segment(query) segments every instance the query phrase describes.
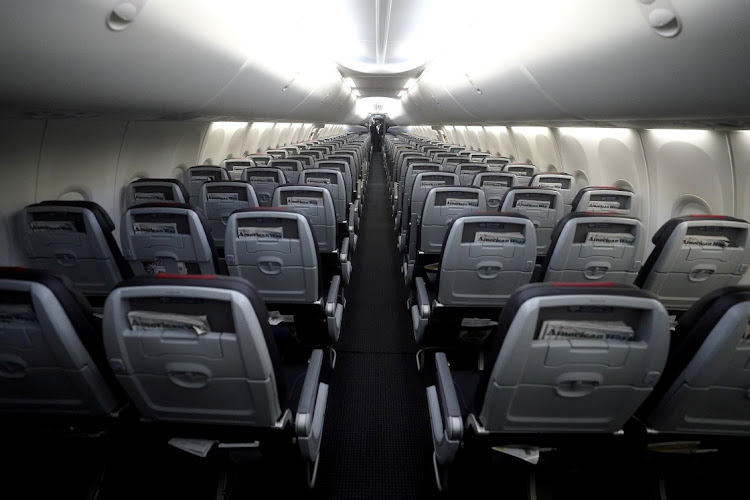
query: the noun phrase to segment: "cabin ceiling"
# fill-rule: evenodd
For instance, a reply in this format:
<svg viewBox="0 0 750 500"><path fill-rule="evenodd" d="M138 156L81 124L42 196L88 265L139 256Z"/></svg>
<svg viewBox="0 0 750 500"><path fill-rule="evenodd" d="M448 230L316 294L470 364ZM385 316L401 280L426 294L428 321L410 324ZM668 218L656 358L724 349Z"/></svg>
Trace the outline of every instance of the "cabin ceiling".
<svg viewBox="0 0 750 500"><path fill-rule="evenodd" d="M585 0L331 0L316 3L305 0L153 0L20 2L0 1L0 60L6 77L0 80L0 118L114 117L131 120L278 121L358 124L375 112L387 114L392 123L435 125L446 123L472 125L519 124L746 128L750 120L750 102L745 87L750 78L750 11L745 0L624 0L616 3Z"/></svg>

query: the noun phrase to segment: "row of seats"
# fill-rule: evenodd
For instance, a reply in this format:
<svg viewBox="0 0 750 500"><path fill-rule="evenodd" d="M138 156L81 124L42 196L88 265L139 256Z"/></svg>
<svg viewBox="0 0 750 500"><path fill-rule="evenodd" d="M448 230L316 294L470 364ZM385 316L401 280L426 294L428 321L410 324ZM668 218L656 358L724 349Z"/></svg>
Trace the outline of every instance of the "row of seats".
<svg viewBox="0 0 750 500"><path fill-rule="evenodd" d="M503 172L480 172L475 174L474 186L461 186L456 173L443 171L437 166L412 163L403 178L401 218L396 219L399 247L404 256L404 275L412 293L412 311L417 342L422 342L425 328L434 320L433 313L448 316L452 325L464 315L484 310L484 317L495 315L513 290L524 283L539 281L569 281L594 283L600 281L632 283L656 293L671 313L678 314L703 295L718 287L738 283L748 268L750 248L747 243L750 226L743 220L716 215L677 217L665 223L652 239L655 247L644 263L646 236L643 224L632 213L636 210L637 200L632 192L614 187L586 187L573 194L570 188L574 180L567 174L543 174L568 179L553 186L540 174L542 187L512 187L514 174ZM491 211L487 204L488 193L480 187L486 176L509 176L498 211ZM570 198L570 210L566 216L562 208ZM421 165L426 171L414 171Z"/></svg>
<svg viewBox="0 0 750 500"><path fill-rule="evenodd" d="M510 297L481 353L482 365L459 364L447 352L437 351L425 373L437 487L446 488L455 470L467 470L460 463L481 461L496 449L526 457L553 449L560 453L589 451L607 460L606 453L638 460L658 450L673 451L676 444L697 458L710 451L736 453L747 445L741 438L750 436L750 418L746 398L750 352L746 335L750 316L750 286L721 287L696 301L671 331L669 315L656 296L633 285L606 283L585 287L562 283L535 283L522 286Z"/></svg>
<svg viewBox="0 0 750 500"><path fill-rule="evenodd" d="M331 371L335 361L331 337L306 339L299 334L309 327L303 308L315 306L334 311L339 324L343 306L334 293L307 286L318 278L322 268L314 263L318 241L306 215L291 210L259 207L230 214L227 229L242 241L225 246L227 265L239 269L234 277L205 272L186 274L168 264L147 276L133 259L140 252L169 241L172 249L197 248L192 238L202 230L203 241L211 241L199 211L184 203L142 203L126 209L121 226L122 255L112 235L115 228L109 215L96 203L49 201L26 207L18 216L19 231L32 268L0 268L0 317L3 323L0 347L0 418L13 437L53 429L93 436L122 433L125 437L145 425L169 438L206 439L214 451L228 446L236 460L238 452L279 462L278 467L301 463L304 473L289 477L313 487L316 475ZM289 331L289 310L277 311L264 281L281 272L295 274L289 281L302 288L315 289L314 298L280 292L282 302L297 302L297 333ZM236 255L267 245L301 260L299 267L269 258L256 266L262 271L251 281L243 277L245 264ZM94 309L81 291L93 292L105 275L123 277L107 288L101 309ZM316 190L333 210L329 192L321 187L297 186ZM173 255L175 261L182 262L183 255ZM188 272L209 270L190 267Z"/></svg>
<svg viewBox="0 0 750 500"><path fill-rule="evenodd" d="M447 486L451 472L473 470L458 464L484 459L499 450L525 457L533 450L608 450L620 455L693 443L698 452L744 445L737 438L750 435L750 414L742 400L747 388L747 326L750 321L750 287L737 285L749 266L747 221L716 215L676 217L666 222L653 236L654 249L644 262L645 233L637 215L637 199L633 193L612 187L590 187L565 193L574 184L571 176L555 173L556 179L537 177L534 166L477 167L471 183L434 161L450 156L452 145L388 137L386 147L392 178L405 188L393 196L408 215L396 220L400 246L407 254L405 272L412 296L410 302L416 341L423 347L417 362L424 376L429 409L435 473L439 489ZM546 225L537 213L543 208L563 206L553 224ZM504 169L518 167L522 180ZM417 155L431 151L431 164ZM491 195L500 201L492 208L486 201ZM490 190L482 189L485 177L491 179ZM416 236L416 253L407 243ZM394 174L405 167L401 180Z"/></svg>
<svg viewBox="0 0 750 500"><path fill-rule="evenodd" d="M129 277L158 274L219 274L245 277L252 282L277 318L281 318L304 342L330 345L338 338L345 300L344 290L352 271L350 255L356 244L355 206L346 198L351 192L343 181L340 171L315 168L301 173L316 182L280 185L272 191L273 207L259 206L255 188L251 182L225 180L211 181L209 176L200 175L200 203L195 207L172 195L184 195L186 191L177 179L142 179L132 182L127 189L127 198L135 202L124 211L120 225L120 247L112 236L115 226L106 212L94 202L46 201L25 207L18 215L18 234L30 266L66 276L98 307L118 282ZM352 140L346 143L364 151L367 141ZM320 181L317 176L334 175L338 183ZM216 174L220 167L195 167L202 175L208 169ZM250 167L251 176L265 167Z"/></svg>
<svg viewBox="0 0 750 500"><path fill-rule="evenodd" d="M0 316L3 325L0 351L0 419L6 432L3 442L56 430L64 436L81 431L90 436L107 436L117 441L148 428L150 435L162 436L165 443L173 438L209 440L212 449L230 446L233 452L267 460L278 459L290 471L290 464L302 463L304 472L289 479L314 485L318 462L332 364L324 348L301 350L291 348L289 338L272 328L273 319L256 288L244 278L202 275L135 277L119 282L107 298L102 315L96 315L86 300L61 277L43 270L0 268Z"/></svg>

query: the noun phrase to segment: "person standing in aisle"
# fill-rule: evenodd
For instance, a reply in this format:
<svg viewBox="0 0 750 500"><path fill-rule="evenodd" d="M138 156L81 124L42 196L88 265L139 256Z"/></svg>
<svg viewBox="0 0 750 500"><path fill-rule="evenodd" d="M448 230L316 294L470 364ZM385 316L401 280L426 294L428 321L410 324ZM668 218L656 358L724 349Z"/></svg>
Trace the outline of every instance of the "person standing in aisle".
<svg viewBox="0 0 750 500"><path fill-rule="evenodd" d="M373 120L369 128L370 132L371 140L371 153L370 157L372 160L372 153L376 152L380 152L382 148L381 134L380 129L380 125L377 120Z"/></svg>

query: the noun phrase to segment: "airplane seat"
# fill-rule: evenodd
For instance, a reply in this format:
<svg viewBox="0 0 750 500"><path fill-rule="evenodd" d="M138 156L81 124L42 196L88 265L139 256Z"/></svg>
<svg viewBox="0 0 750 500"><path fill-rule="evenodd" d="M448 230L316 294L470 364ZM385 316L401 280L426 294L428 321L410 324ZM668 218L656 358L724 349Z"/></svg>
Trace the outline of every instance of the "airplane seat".
<svg viewBox="0 0 750 500"><path fill-rule="evenodd" d="M253 160L245 158L229 158L221 161L221 167L226 170L231 180L240 180L242 172L244 169L256 166L255 162Z"/></svg>
<svg viewBox="0 0 750 500"><path fill-rule="evenodd" d="M728 445L747 445L745 438L750 437L750 414L747 407L747 389L750 384L747 368L750 356L750 344L747 331L750 320L750 287L734 285L717 289L703 296L681 315L673 333L670 353L663 373L651 394L636 414L644 429L656 430L648 433L648 443L701 440L701 447L718 448Z"/></svg>
<svg viewBox="0 0 750 500"><path fill-rule="evenodd" d="M212 441L207 457L229 460L220 467L219 485L233 473L240 474L237 463L252 467L260 461L290 469L289 481L298 481L293 464L303 465L299 478L312 488L315 483L330 374L328 359L320 349L311 350L302 362L287 355L285 342L273 332L268 311L256 289L245 279L226 276L183 276L162 275L154 277L137 277L121 282L107 300L103 321L103 337L107 358L114 369L119 383L131 398L140 415L139 425L150 431L147 436L166 441L175 437ZM219 452L226 445L233 451L230 457Z"/></svg>
<svg viewBox="0 0 750 500"><path fill-rule="evenodd" d="M206 182L220 180L230 180L230 176L227 170L222 167L214 165L202 165L189 168L187 174L188 178L189 192L190 197L188 202L196 206L200 204L201 185Z"/></svg>
<svg viewBox="0 0 750 500"><path fill-rule="evenodd" d="M409 215L408 210L410 206L412 192L415 180L418 174L424 172L440 172L441 166L435 163L427 162L413 162L408 167L404 178L404 182L401 186L401 190L395 200L396 202L393 213L395 214L395 229L401 235L400 238L399 248L403 251L403 239L408 225Z"/></svg>
<svg viewBox="0 0 750 500"><path fill-rule="evenodd" d="M339 337L343 311L343 286L339 275L334 276L328 281L324 275L317 240L308 219L304 214L290 210L259 208L234 212L228 220L225 242L226 263L230 275L243 277L253 284L279 323L293 330L302 344L331 346Z"/></svg>
<svg viewBox="0 0 750 500"><path fill-rule="evenodd" d="M514 173L518 178L518 186L528 186L532 178L538 171L536 165L515 163L509 163L504 166L502 171Z"/></svg>
<svg viewBox="0 0 750 500"><path fill-rule="evenodd" d="M491 157L490 153L486 152L472 152L468 154L469 162L483 162L484 158Z"/></svg>
<svg viewBox="0 0 750 500"><path fill-rule="evenodd" d="M200 204L213 240L219 254L223 254L224 239L227 219L233 211L252 207L258 207L259 203L252 185L246 181L207 181L201 187Z"/></svg>
<svg viewBox="0 0 750 500"><path fill-rule="evenodd" d="M357 185L356 172L350 168L348 161L344 160L319 160L315 162L315 169L324 170L337 170L341 172L346 188L347 219L352 219L354 223L354 229L358 231L359 223L359 214L360 204L357 198Z"/></svg>
<svg viewBox="0 0 750 500"><path fill-rule="evenodd" d="M633 284L642 265L645 251L646 235L644 226L637 218L614 214L571 212L558 221L553 231L546 255L533 281L552 281L590 283L601 281Z"/></svg>
<svg viewBox="0 0 750 500"><path fill-rule="evenodd" d="M96 202L48 200L26 206L18 213L16 223L18 239L29 267L44 270L67 277L78 291L86 296L95 308L102 307L107 295L118 282L134 275L113 235L116 226L107 212Z"/></svg>
<svg viewBox="0 0 750 500"><path fill-rule="evenodd" d="M578 191L571 203L571 211L578 212L608 212L623 215L638 217L638 205L636 196L633 192L625 189L612 186L587 186Z"/></svg>
<svg viewBox="0 0 750 500"><path fill-rule="evenodd" d="M537 261L541 264L550 245L552 233L556 224L565 214L564 202L560 192L551 188L522 186L516 186L508 190L502 200L499 211L520 213L530 218L534 223L537 230Z"/></svg>
<svg viewBox="0 0 750 500"><path fill-rule="evenodd" d="M428 171L418 173L414 179L409 198L409 205L402 208L408 215L406 227L402 227L403 238L397 241L402 253L407 254L411 253L416 254L416 232L419 226L426 197L430 190L435 187L458 186L459 182L458 176L454 173L442 171L432 172Z"/></svg>
<svg viewBox="0 0 750 500"><path fill-rule="evenodd" d="M748 240L750 225L747 221L733 217L717 215L691 215L671 218L657 230L652 239L655 246L637 276L634 284L656 294L670 312L678 316L701 297L718 288L738 284L750 265L750 247Z"/></svg>
<svg viewBox="0 0 750 500"><path fill-rule="evenodd" d="M265 151L265 153L275 159L281 159L285 158L288 154L286 150L282 149L269 149Z"/></svg>
<svg viewBox="0 0 750 500"><path fill-rule="evenodd" d="M0 344L0 419L4 424L4 445L17 438L28 445L40 430L56 430L64 434L74 434L83 428L92 433L111 430L116 421L127 414L128 400L116 380L106 358L101 336L101 323L88 302L73 286L69 279L46 270L2 267L0 271L0 335L3 340Z"/></svg>
<svg viewBox="0 0 750 500"><path fill-rule="evenodd" d="M565 207L565 214L570 213L572 206L572 201L577 193L575 177L569 174L561 172L545 172L536 174L530 179L529 186L535 187L544 187L554 189L561 193Z"/></svg>
<svg viewBox="0 0 750 500"><path fill-rule="evenodd" d="M353 183L353 200L359 200L359 211L361 212L363 205L363 199L365 187L365 183L363 178L361 169L357 161L353 151L343 151L337 150L325 157L323 161L344 161L348 163ZM325 169L329 167L321 167Z"/></svg>
<svg viewBox="0 0 750 500"><path fill-rule="evenodd" d="M303 214L307 217L317 241L325 276L329 281L335 275L341 275L345 285L349 283L352 267L349 251L350 246L349 237L345 232L341 231L336 219L334 205L330 193L326 188L310 185L286 185L276 189L272 203L273 207L283 207Z"/></svg>
<svg viewBox="0 0 750 500"><path fill-rule="evenodd" d="M503 156L488 156L482 158L481 161L486 164L490 167L490 171L502 171L503 167L509 163L510 163L510 158Z"/></svg>
<svg viewBox="0 0 750 500"><path fill-rule="evenodd" d="M128 184L126 191L125 206L126 209L138 204L154 202L166 202L189 203L190 195L182 182L176 179L166 178L144 178L135 180Z"/></svg>
<svg viewBox="0 0 750 500"><path fill-rule="evenodd" d="M242 171L241 180L249 182L254 188L260 207L267 207L271 205L274 190L279 186L287 184L287 180L284 173L280 168L274 167L252 167Z"/></svg>
<svg viewBox="0 0 750 500"><path fill-rule="evenodd" d="M123 213L120 228L120 238L123 256L128 262L135 276L154 275L158 273L177 274L228 274L215 245L210 228L202 215L190 205L177 203L146 203L129 208Z"/></svg>
<svg viewBox="0 0 750 500"><path fill-rule="evenodd" d="M454 172L458 164L466 162L466 158L462 156L455 154L450 154L452 155L443 157L442 161L443 171Z"/></svg>
<svg viewBox="0 0 750 500"><path fill-rule="evenodd" d="M313 168L314 164L314 160L311 156L299 154L295 154L293 155L289 155L284 159L289 160L296 160L301 162L304 169L308 169Z"/></svg>
<svg viewBox="0 0 750 500"><path fill-rule="evenodd" d="M260 167L264 167L269 166L269 164L274 158L273 156L263 153L253 153L246 156L246 158L252 160L255 164L255 166Z"/></svg>
<svg viewBox="0 0 750 500"><path fill-rule="evenodd" d="M516 175L507 172L489 171L477 173L474 177L472 186L478 187L484 191L487 204L489 210L499 210L503 198L505 194L509 189L518 185L518 181Z"/></svg>
<svg viewBox="0 0 750 500"><path fill-rule="evenodd" d="M269 162L268 166L274 168L278 168L283 171L285 177L288 183L299 183L299 176L303 169L302 161L284 158L279 160L275 158Z"/></svg>
<svg viewBox="0 0 750 500"><path fill-rule="evenodd" d="M438 262L434 284L422 274L415 274L411 303L412 324L416 342L423 348L419 355L424 355L424 349L477 349L489 334L503 306L515 289L531 280L536 258L536 231L531 220L521 214L481 212L459 216L449 223Z"/></svg>
<svg viewBox="0 0 750 500"><path fill-rule="evenodd" d="M305 185L310 185L323 187L329 191L333 201L338 227L339 234L349 234L350 252L354 252L356 248L357 238L355 223L355 212L349 210L347 201L348 189L341 171L333 169L309 169L301 172L299 183Z"/></svg>
<svg viewBox="0 0 750 500"><path fill-rule="evenodd" d="M489 456L490 450L499 447L521 450L546 449L581 451L607 449L614 453L627 449L622 429L650 393L663 371L669 346L669 316L660 301L652 294L632 285L608 283L585 286L562 283L531 283L520 287L511 295L497 320L498 325L486 342L481 365L462 367L450 364L445 352L436 352L428 371L433 375L426 388L433 442L433 461L438 487L443 487L452 467L462 460Z"/></svg>
<svg viewBox="0 0 750 500"><path fill-rule="evenodd" d="M474 178L478 173L487 172L489 167L485 164L477 162L463 162L457 164L455 171L459 176L461 185L472 186Z"/></svg>
<svg viewBox="0 0 750 500"><path fill-rule="evenodd" d="M434 187L427 192L420 217L415 222L408 246L409 251L404 260L403 272L407 286L411 287L414 276L421 275L425 268L434 274L441 252L449 222L460 215L467 213L486 211L486 203L483 191L478 188L462 186ZM437 175L438 173L423 174L419 175Z"/></svg>

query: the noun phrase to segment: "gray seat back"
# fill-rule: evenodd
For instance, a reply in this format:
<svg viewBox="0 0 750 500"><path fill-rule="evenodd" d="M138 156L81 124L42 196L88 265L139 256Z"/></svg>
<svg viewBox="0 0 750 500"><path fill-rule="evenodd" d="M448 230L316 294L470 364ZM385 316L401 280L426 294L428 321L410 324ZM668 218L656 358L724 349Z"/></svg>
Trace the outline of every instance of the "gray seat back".
<svg viewBox="0 0 750 500"><path fill-rule="evenodd" d="M458 164L466 162L466 157L458 155L453 155L451 156L447 156L443 158L442 162L443 170L449 172L454 172Z"/></svg>
<svg viewBox="0 0 750 500"><path fill-rule="evenodd" d="M119 281L133 275L119 248L112 234L115 228L114 223L104 209L94 202L78 201L45 201L30 205L21 210L17 217L17 235L29 267L46 270L52 273L66 276L80 293L89 296L105 297Z"/></svg>
<svg viewBox="0 0 750 500"><path fill-rule="evenodd" d="M0 350L0 415L30 416L51 416L54 425L61 416L102 417L110 415L122 405L117 385L105 360L100 330L90 309L81 296L66 285L62 278L46 271L14 268L0 268L0 320L2 324Z"/></svg>
<svg viewBox="0 0 750 500"><path fill-rule="evenodd" d="M487 204L489 210L499 210L503 198L505 194L509 189L518 185L517 177L513 174L508 172L486 171L488 172L480 172L475 175L472 185L481 189L485 192Z"/></svg>
<svg viewBox="0 0 750 500"><path fill-rule="evenodd" d="M302 161L284 158L283 159L275 158L269 162L269 167L278 168L283 171L286 179L288 183L299 183L299 176L303 169Z"/></svg>
<svg viewBox="0 0 750 500"><path fill-rule="evenodd" d="M427 162L414 162L408 166L403 185L400 186L400 191L398 197L398 208L397 212L401 217L400 225L402 233L406 231L410 215L411 197L415 180L420 173L427 172L440 172L441 166L435 163Z"/></svg>
<svg viewBox="0 0 750 500"><path fill-rule="evenodd" d="M503 214L479 213L457 217L450 225L443 246L438 269L437 300L445 306L464 306L469 307L484 306L501 307L518 287L529 282L533 274L536 258L536 232L531 220L518 214Z"/></svg>
<svg viewBox="0 0 750 500"><path fill-rule="evenodd" d="M483 191L478 188L459 186L454 187L436 187L429 191L425 200L417 232L417 251L428 254L440 254L449 222L461 214L469 212L486 212L486 203Z"/></svg>
<svg viewBox="0 0 750 500"><path fill-rule="evenodd" d="M663 371L669 347L669 316L659 301L651 294L631 285L617 284L584 287L549 283L535 283L521 286L509 299L498 320L498 326L486 358L487 366L478 389L478 421L488 432L573 433L613 433L619 431L649 394Z"/></svg>
<svg viewBox="0 0 750 500"><path fill-rule="evenodd" d="M500 211L520 213L530 218L534 223L537 230L537 255L545 255L550 243L553 230L558 220L565 216L565 210L562 195L556 190L549 188L515 187L508 190L501 204Z"/></svg>
<svg viewBox="0 0 750 500"><path fill-rule="evenodd" d="M255 162L253 160L246 158L230 158L222 161L222 166L228 173L231 180L240 180L242 172L244 169L256 166Z"/></svg>
<svg viewBox="0 0 750 500"><path fill-rule="evenodd" d="M209 181L224 180L231 180L228 171L221 167L212 165L204 165L200 166L195 166L188 169L188 182L190 199L189 203L197 205L199 204L201 189L202 184Z"/></svg>
<svg viewBox="0 0 750 500"><path fill-rule="evenodd" d="M282 159L286 157L288 153L286 150L282 149L270 149L265 151L265 154L271 156L275 159Z"/></svg>
<svg viewBox="0 0 750 500"><path fill-rule="evenodd" d="M482 162L487 164L490 166L490 170L502 170L502 168L510 162L510 158L502 156L488 156L481 159Z"/></svg>
<svg viewBox="0 0 750 500"><path fill-rule="evenodd" d="M579 212L606 212L635 217L639 217L637 198L632 191L610 186L603 187L597 186L589 186L579 190L571 203L571 210Z"/></svg>
<svg viewBox="0 0 750 500"><path fill-rule="evenodd" d="M311 227L305 215L294 211L254 209L246 211L236 212L229 217L225 243L225 254L229 275L243 277L252 283L267 303L313 303L321 298L318 253L317 244Z"/></svg>
<svg viewBox="0 0 750 500"><path fill-rule="evenodd" d="M308 155L295 154L293 155L289 155L284 159L289 160L297 160L301 162L303 169L309 169L314 167L314 163L315 159Z"/></svg>
<svg viewBox="0 0 750 500"><path fill-rule="evenodd" d="M264 207L271 206L274 190L278 187L287 183L286 177L281 169L274 167L254 167L243 170L241 180L250 182L254 189L260 206Z"/></svg>
<svg viewBox="0 0 750 500"><path fill-rule="evenodd" d="M507 172L511 172L518 176L518 186L528 186L531 179L537 172L538 170L536 166L528 164L508 163L503 167L503 171Z"/></svg>
<svg viewBox="0 0 750 500"><path fill-rule="evenodd" d="M572 202L577 192L575 178L569 174L557 172L547 173L538 173L529 181L529 186L534 187L545 187L554 189L560 192L563 198L566 213L571 211Z"/></svg>
<svg viewBox="0 0 750 500"><path fill-rule="evenodd" d="M103 320L103 339L109 363L116 368L117 379L146 421L228 425L247 427L271 427L280 419L284 410L280 401L287 399L278 353L268 322L268 312L248 281L218 275L211 279L181 278L135 278L122 283L107 299Z"/></svg>
<svg viewBox="0 0 750 500"><path fill-rule="evenodd" d="M190 195L188 191L180 181L176 179L158 178L149 178L133 180L126 188L125 205L126 209L137 204L157 202L167 202L188 203L190 199Z"/></svg>
<svg viewBox="0 0 750 500"><path fill-rule="evenodd" d="M337 222L345 222L347 219L347 186L345 183L343 175L341 171L328 169L309 169L303 171L300 175L300 184L312 185L326 188L330 192L334 205Z"/></svg>
<svg viewBox="0 0 750 500"><path fill-rule="evenodd" d="M750 261L750 248L748 244L750 225L745 220L717 215L694 215L673 218L664 223L651 240L655 245L638 275L635 284L656 294L669 311L684 311L702 296L718 288L738 284L748 269Z"/></svg>
<svg viewBox="0 0 750 500"><path fill-rule="evenodd" d="M212 237L217 248L223 248L226 225L229 216L233 211L260 206L252 185L246 181L210 181L202 185L200 204Z"/></svg>
<svg viewBox="0 0 750 500"><path fill-rule="evenodd" d="M328 253L338 251L336 233L337 224L334 205L329 191L324 187L309 185L296 185L294 186L281 186L275 191L272 206L277 207L285 207L303 214L307 217L314 233L321 253Z"/></svg>
<svg viewBox="0 0 750 500"><path fill-rule="evenodd" d="M639 415L647 426L666 436L670 433L701 435L750 436L750 420L745 403L750 379L747 367L750 363L750 340L747 333L750 320L750 286L731 286L718 289L701 298L680 316L673 337L677 341L671 350L664 372L650 397L639 410Z"/></svg>
<svg viewBox="0 0 750 500"><path fill-rule="evenodd" d="M190 205L184 204L153 203L155 204L144 204L129 208L123 213L120 228L120 239L124 258L128 261L135 276L153 275L161 272L169 274L215 274L221 270L211 234L205 221Z"/></svg>
<svg viewBox="0 0 750 500"><path fill-rule="evenodd" d="M545 260L541 266L537 280L559 282L590 282L603 281L633 284L643 263L646 240L646 233L643 225L637 218L610 214L594 214L573 212L559 220L553 232Z"/></svg>
<svg viewBox="0 0 750 500"><path fill-rule="evenodd" d="M341 172L346 188L346 193L347 205L350 205L355 197L354 193L357 185L356 181L355 172L350 167L348 161L344 160L320 160L315 163L315 169L336 170Z"/></svg>
<svg viewBox="0 0 750 500"><path fill-rule="evenodd" d="M469 186L473 185L474 178L478 173L487 172L488 170L488 165L476 162L463 162L456 165L455 173L459 174L460 184L462 185Z"/></svg>
<svg viewBox="0 0 750 500"><path fill-rule="evenodd" d="M273 156L263 153L254 153L246 156L247 159L251 159L255 164L255 166L262 167L268 166L269 164L274 158Z"/></svg>
<svg viewBox="0 0 750 500"><path fill-rule="evenodd" d="M490 153L484 152L472 152L468 155L470 163L471 162L483 162L484 158L490 157Z"/></svg>

